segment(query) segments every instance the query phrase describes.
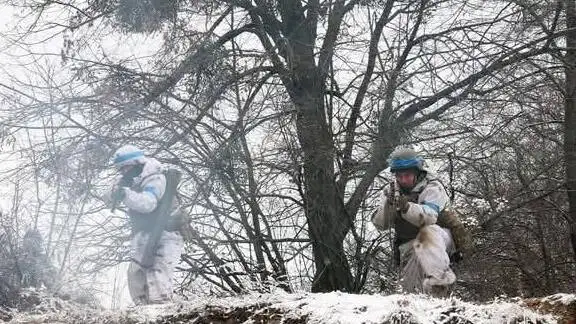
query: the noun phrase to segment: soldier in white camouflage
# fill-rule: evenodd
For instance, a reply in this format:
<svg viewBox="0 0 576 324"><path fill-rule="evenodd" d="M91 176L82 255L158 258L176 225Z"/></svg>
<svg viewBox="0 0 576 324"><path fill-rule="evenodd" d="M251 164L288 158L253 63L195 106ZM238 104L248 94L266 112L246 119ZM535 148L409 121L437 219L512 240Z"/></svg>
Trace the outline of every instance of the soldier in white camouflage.
<svg viewBox="0 0 576 324"><path fill-rule="evenodd" d="M112 189L112 200L114 204L121 203L126 206L132 229L131 254L131 260L128 271L128 287L133 301L137 304L164 303L171 300L173 292L173 274L183 249L183 239L180 233L182 216L175 202L175 197L167 197L167 180L164 166L154 158L147 157L141 149L132 145L126 145L119 148L114 155L113 162L120 175ZM159 232L158 241L153 243L154 249L150 251L147 247L155 232ZM160 208L164 204L171 204L169 215L161 215ZM169 218L167 222L157 222L161 216ZM145 265L144 259L151 259L151 265ZM163 224L162 228L158 228L159 224Z"/></svg>
<svg viewBox="0 0 576 324"><path fill-rule="evenodd" d="M384 189L380 205L372 217L372 221L376 228L383 231L393 227L395 231L394 252L396 265L400 267L401 275L401 284L406 292L424 292L436 295L446 295L449 286L455 282L456 277L450 266L450 255L461 256L461 252L468 247L466 233L456 214L449 207L450 201L445 189L441 183L427 168L425 161L412 147L398 147L391 154L388 161L391 171L396 178ZM461 245L455 245L455 241Z"/></svg>

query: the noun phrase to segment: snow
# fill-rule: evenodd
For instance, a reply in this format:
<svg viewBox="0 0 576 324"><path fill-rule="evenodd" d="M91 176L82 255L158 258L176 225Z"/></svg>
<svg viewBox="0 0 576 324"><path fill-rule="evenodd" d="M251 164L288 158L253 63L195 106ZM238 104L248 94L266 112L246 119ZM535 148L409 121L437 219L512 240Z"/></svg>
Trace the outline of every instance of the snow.
<svg viewBox="0 0 576 324"><path fill-rule="evenodd" d="M135 306L121 310L95 309L62 305L46 307L46 305L53 305L54 301L43 302L43 309L48 313L43 313L37 309L26 314L16 314L10 323L77 323L81 322L100 323L144 323L154 321L164 316L206 311L207 306L225 309L243 308L272 309L284 313L283 317L296 319L306 317L308 323L382 323L386 322L407 323L431 323L438 324L447 323L557 323L551 315L542 315L522 306L520 300L512 301L503 301L499 300L486 304L476 304L463 301L456 298L438 299L424 295L359 295L336 292L330 293L294 293L254 294L228 298L204 297L189 301L183 301L160 305ZM576 299L576 295L558 294L548 297L558 302L564 302ZM250 319L244 323L251 323Z"/></svg>
<svg viewBox="0 0 576 324"><path fill-rule="evenodd" d="M546 302L547 302L551 304L562 303L563 305L567 305L576 304L576 295L572 294L558 293L559 294L551 295L546 297L541 301Z"/></svg>
<svg viewBox="0 0 576 324"><path fill-rule="evenodd" d="M388 296L374 295L358 295L336 292L320 294L300 294L267 296L263 295L259 300L268 300L273 303L271 307L289 310L300 315L307 314L309 323L381 323L389 319L396 314L411 314L411 318L420 323L447 323L452 317L460 317L476 323L505 323L520 319L541 319L554 323L552 317L542 316L515 303L496 302L486 305L476 305L455 299L438 299L423 295L392 295ZM243 302L249 304L253 303L253 300L240 299L242 300L230 300L229 304L236 305Z"/></svg>

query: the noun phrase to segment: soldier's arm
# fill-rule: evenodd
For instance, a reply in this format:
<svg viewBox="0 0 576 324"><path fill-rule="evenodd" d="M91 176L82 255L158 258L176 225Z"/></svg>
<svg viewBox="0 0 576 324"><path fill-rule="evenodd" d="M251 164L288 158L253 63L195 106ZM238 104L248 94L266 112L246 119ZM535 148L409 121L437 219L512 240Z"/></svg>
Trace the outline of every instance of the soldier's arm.
<svg viewBox="0 0 576 324"><path fill-rule="evenodd" d="M125 206L138 212L145 213L152 212L157 206L164 193L166 186L166 177L162 174L157 174L146 178L142 184L143 192L137 192L130 189L126 189L126 196L124 199Z"/></svg>
<svg viewBox="0 0 576 324"><path fill-rule="evenodd" d="M402 217L414 225L420 227L422 226L435 224L437 220L441 210L443 210L449 200L445 190L439 182L435 181L431 181L422 192L419 196L418 203L414 203L410 202L408 210L402 214Z"/></svg>

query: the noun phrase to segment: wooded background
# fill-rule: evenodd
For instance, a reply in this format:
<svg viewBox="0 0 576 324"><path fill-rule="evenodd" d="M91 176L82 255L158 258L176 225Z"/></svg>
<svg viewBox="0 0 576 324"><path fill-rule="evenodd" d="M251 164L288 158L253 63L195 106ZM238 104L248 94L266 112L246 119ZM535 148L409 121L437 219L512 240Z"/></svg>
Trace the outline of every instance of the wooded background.
<svg viewBox="0 0 576 324"><path fill-rule="evenodd" d="M187 0L94 0L74 1L22 0L0 2L12 12L10 30L2 34L0 90L0 136L3 158L4 207L0 252L2 272L2 292L20 287L18 253L25 231L36 228L42 233L44 250L62 281L82 281L127 259L128 228L122 213L109 211L100 199L112 182L111 153L122 144L136 144L161 161L179 167L184 174L180 189L183 205L192 219L181 264L181 294L233 294L270 289L393 293L396 289L390 249L391 232L379 232L368 222L389 179L386 158L396 145L413 145L420 149L442 180L475 239L474 253L456 266L458 295L482 301L501 295L534 296L576 290L576 1L352 0L239 0L217 1Z"/></svg>

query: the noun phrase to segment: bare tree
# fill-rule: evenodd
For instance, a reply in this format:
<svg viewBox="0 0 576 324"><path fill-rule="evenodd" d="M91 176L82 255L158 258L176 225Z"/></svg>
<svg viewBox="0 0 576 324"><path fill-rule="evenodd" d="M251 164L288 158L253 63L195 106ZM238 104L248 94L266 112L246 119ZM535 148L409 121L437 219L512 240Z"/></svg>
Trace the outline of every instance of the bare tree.
<svg viewBox="0 0 576 324"><path fill-rule="evenodd" d="M191 211L198 206L213 220L201 223L193 238L212 264L210 274L228 279L222 290L241 291L239 272L222 270L227 264L216 247L219 240L225 240L239 267L253 282L286 275L286 258L279 247L281 211L296 219L291 230L310 242L315 269L311 291L360 291L365 282L372 242L365 244L365 226L358 232L355 223L364 224L371 207L362 203L374 194L373 182L387 166L386 159L392 148L432 126L456 108L471 108L466 103L479 101L543 70L516 69L526 61L541 59L550 51L552 41L564 34L556 24L533 27L525 38L515 24L526 8L518 4L496 2L494 8L478 8L466 1L341 1L170 1L163 4L125 0L80 3L28 2L34 15L51 24L44 12L49 7L69 14L69 20L59 21L68 36L61 56L74 74L59 84L57 100L31 98L22 108L49 102L48 110L59 117L63 126L77 128L83 139L96 139L106 144L129 140L149 147L157 157L185 168L187 176L183 190ZM108 33L116 28L131 32L164 31L165 41L153 60L94 55L85 39L100 40L92 24L106 24ZM247 242L255 260L247 259L238 242ZM198 258L187 263L194 269L207 270ZM288 203L286 209L265 206L274 202ZM254 144L263 139L276 139L261 146ZM45 31L34 24L27 32ZM202 20L207 27L189 23ZM203 233L219 234L211 240Z"/></svg>

